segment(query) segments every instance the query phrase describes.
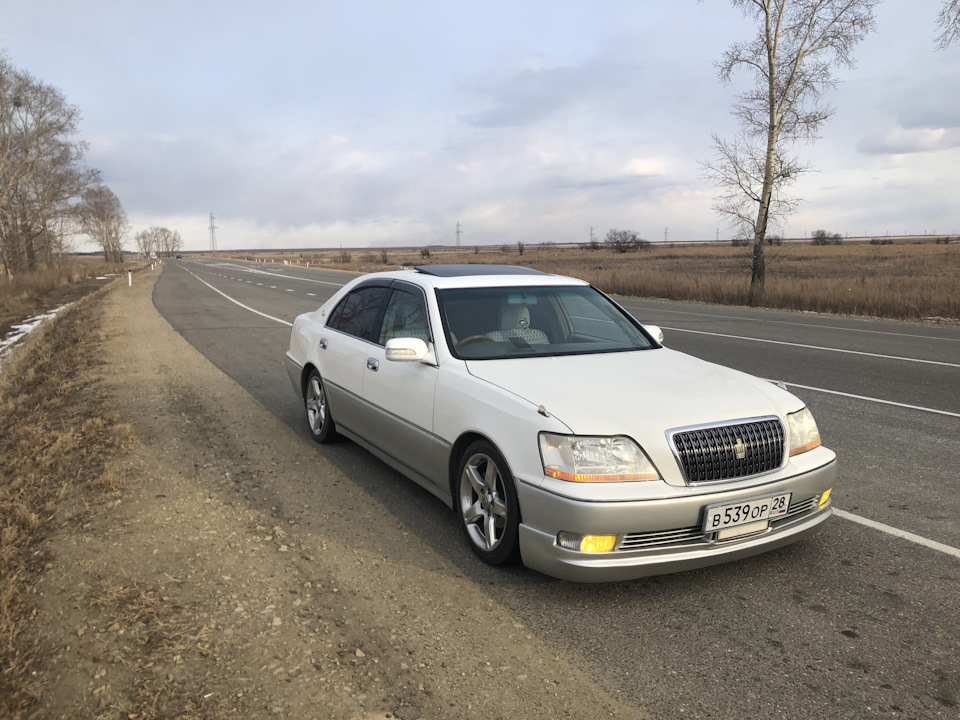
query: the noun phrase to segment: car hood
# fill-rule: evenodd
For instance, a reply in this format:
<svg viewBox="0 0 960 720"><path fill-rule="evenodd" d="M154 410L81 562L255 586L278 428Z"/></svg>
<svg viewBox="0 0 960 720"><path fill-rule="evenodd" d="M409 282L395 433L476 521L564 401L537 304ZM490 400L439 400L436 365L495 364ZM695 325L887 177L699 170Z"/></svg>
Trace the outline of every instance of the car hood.
<svg viewBox="0 0 960 720"><path fill-rule="evenodd" d="M588 435L629 435L646 447L654 443L665 443L665 431L672 428L770 415L784 416L801 408L802 401L770 382L666 348L632 352L499 360L467 361L468 369L471 374L528 400L568 426L572 433Z"/></svg>

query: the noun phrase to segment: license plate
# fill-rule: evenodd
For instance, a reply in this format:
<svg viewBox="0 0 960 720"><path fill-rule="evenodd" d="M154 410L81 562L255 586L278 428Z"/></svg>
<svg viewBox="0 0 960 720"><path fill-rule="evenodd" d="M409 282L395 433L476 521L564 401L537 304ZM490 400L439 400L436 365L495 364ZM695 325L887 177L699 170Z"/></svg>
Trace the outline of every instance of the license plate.
<svg viewBox="0 0 960 720"><path fill-rule="evenodd" d="M704 533L711 533L742 525L758 523L778 518L787 514L792 493L782 493L776 495L747 499L731 503L708 506L705 511L703 529Z"/></svg>

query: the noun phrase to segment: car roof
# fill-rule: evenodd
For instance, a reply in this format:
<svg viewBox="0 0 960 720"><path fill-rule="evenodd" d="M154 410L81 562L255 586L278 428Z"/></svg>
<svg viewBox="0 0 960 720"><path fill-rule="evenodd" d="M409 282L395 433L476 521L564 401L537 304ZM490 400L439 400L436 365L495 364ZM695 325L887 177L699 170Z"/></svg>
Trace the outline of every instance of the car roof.
<svg viewBox="0 0 960 720"><path fill-rule="evenodd" d="M357 278L351 287L357 284L378 284L387 281L404 281L425 287L440 289L467 288L571 285L578 286L589 285L584 281L566 276L550 274L524 267L496 265L470 264L468 265L432 265L403 270L368 274Z"/></svg>
<svg viewBox="0 0 960 720"><path fill-rule="evenodd" d="M544 275L548 274L534 269L520 266L485 264L437 264L416 266L415 270L421 273L442 277L452 277L498 275Z"/></svg>

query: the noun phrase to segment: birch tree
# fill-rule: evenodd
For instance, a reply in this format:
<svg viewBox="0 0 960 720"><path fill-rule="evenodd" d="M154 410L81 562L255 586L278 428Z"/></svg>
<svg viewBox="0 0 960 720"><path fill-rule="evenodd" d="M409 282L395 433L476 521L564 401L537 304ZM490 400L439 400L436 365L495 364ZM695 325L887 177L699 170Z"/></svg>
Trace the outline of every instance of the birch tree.
<svg viewBox="0 0 960 720"><path fill-rule="evenodd" d="M145 230L140 231L135 237L140 254L148 256L152 253L168 257L173 255L182 248L182 239L178 231L172 231L165 227L153 226Z"/></svg>
<svg viewBox="0 0 960 720"><path fill-rule="evenodd" d="M59 262L66 246L75 204L83 190L98 179L98 174L83 165L86 144L76 139L79 111L68 103L60 91L35 79L28 73L13 66L4 56L0 54L0 258L7 275L34 270L43 263L49 267Z"/></svg>
<svg viewBox="0 0 960 720"><path fill-rule="evenodd" d="M719 189L713 208L730 222L736 233L753 240L749 301L752 306L763 302L766 266L763 245L768 228L778 227L784 217L794 211L801 200L790 195L787 188L811 168L788 150L796 142L817 140L822 125L835 110L824 102L824 94L835 87L834 67L854 67L853 49L875 26L873 10L880 0L731 0L731 4L756 25L756 34L751 40L732 44L716 64L720 81L729 85L737 72L745 72L750 78L750 88L736 96L732 112L739 124L739 132L733 140L713 134L714 158L701 163L705 178Z"/></svg>
<svg viewBox="0 0 960 720"><path fill-rule="evenodd" d="M100 245L104 253L104 257L107 262L120 263L124 262L123 249L124 236L128 228L127 216L117 196L105 185L100 184L91 187L84 191L79 209L82 230Z"/></svg>
<svg viewBox="0 0 960 720"><path fill-rule="evenodd" d="M941 49L945 49L955 42L960 42L960 0L944 0L937 18L937 26L941 33L936 39L937 46Z"/></svg>

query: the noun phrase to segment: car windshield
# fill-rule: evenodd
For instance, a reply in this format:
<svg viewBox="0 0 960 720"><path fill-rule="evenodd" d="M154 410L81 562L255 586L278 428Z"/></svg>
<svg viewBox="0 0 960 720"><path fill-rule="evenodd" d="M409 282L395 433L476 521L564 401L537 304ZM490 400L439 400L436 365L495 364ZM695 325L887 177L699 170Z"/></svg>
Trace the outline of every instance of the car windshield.
<svg viewBox="0 0 960 720"><path fill-rule="evenodd" d="M533 286L529 287L492 287L439 290L438 297L447 343L454 355L462 359L497 359L643 350L657 347L635 321L598 291L588 286Z"/></svg>

